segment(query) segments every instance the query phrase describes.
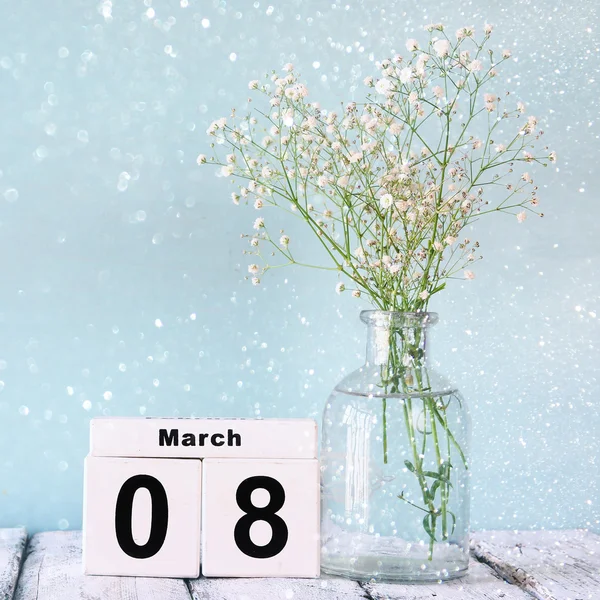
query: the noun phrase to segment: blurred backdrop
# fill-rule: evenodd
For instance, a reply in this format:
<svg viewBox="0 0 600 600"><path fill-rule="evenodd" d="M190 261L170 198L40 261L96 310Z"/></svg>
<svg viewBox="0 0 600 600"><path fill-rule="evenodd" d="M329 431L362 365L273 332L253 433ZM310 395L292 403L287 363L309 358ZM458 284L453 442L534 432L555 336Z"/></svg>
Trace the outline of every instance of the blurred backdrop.
<svg viewBox="0 0 600 600"><path fill-rule="evenodd" d="M576 2L407 0L280 0L0 0L0 354L0 526L26 525L31 531L81 527L83 459L87 451L89 418L100 415L319 417L329 391L344 373L357 367L363 358L365 331L358 317L362 301L335 294L336 279L326 272L281 269L267 274L258 289L245 280L248 264L240 234L251 230L254 209L232 206L228 181L195 164L198 153L208 153L207 124L247 100L247 82L293 61L309 86L311 97L326 106L362 97L362 79L375 72L374 61L403 51L406 38L425 39L423 25L440 21L450 26L495 24L495 44L511 49L516 59L503 73L502 87L513 88L546 130L546 143L558 152L558 164L535 170L545 217L518 224L512 216L485 221L475 232L485 260L475 265L476 280L454 283L433 303L442 320L434 330L433 355L470 402L473 421L473 528L600 528L600 351L599 86L598 5L592 0Z"/></svg>

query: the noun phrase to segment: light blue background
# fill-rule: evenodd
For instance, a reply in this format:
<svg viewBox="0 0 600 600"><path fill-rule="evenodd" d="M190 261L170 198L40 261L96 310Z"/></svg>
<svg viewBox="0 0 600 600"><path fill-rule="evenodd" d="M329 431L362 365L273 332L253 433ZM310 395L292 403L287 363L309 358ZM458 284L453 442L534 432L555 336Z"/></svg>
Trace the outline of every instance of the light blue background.
<svg viewBox="0 0 600 600"><path fill-rule="evenodd" d="M82 460L87 451L89 419L96 415L319 416L329 391L345 371L359 366L366 336L357 314L365 304L334 293L335 277L317 271L283 270L269 274L259 289L244 281L248 261L241 253L247 244L238 235L251 229L254 211L231 205L229 182L196 165L196 154L207 151L207 123L245 102L248 81L291 60L303 74L314 98L326 106L361 96L354 90L373 69L372 60L403 51L406 37L420 37L423 24L444 20L453 32L458 26L493 22L497 46L511 48L519 60L506 71L512 87L544 125L547 143L559 153L558 166L536 171L545 217L519 225L510 217L488 220L471 236L481 241L484 260L476 266L477 280L457 283L434 303L443 321L435 329L434 355L471 403L473 419L473 528L600 527L599 359L600 305L598 189L599 73L598 15L595 1L551 2L350 1L186 1L0 0L0 380L0 526L26 525L32 530L81 527Z"/></svg>

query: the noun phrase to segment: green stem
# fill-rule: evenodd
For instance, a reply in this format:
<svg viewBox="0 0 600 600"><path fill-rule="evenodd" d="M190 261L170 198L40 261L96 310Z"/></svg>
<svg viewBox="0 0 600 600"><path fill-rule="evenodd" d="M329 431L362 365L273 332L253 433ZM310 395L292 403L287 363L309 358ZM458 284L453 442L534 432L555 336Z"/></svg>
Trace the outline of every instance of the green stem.
<svg viewBox="0 0 600 600"><path fill-rule="evenodd" d="M388 464L388 455L387 432L387 400L385 397L383 400L383 456L384 464Z"/></svg>

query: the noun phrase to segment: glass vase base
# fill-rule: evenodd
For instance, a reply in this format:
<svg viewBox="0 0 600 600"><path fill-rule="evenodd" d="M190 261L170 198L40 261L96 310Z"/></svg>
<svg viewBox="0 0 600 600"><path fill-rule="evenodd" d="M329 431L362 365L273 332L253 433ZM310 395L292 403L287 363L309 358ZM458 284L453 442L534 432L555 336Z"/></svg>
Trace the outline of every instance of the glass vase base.
<svg viewBox="0 0 600 600"><path fill-rule="evenodd" d="M367 555L350 558L334 558L330 557L322 561L321 570L324 574L336 576L363 582L396 583L414 584L449 581L465 576L468 570L468 563L463 560L449 561L445 559L419 560L412 558L403 558L381 555Z"/></svg>

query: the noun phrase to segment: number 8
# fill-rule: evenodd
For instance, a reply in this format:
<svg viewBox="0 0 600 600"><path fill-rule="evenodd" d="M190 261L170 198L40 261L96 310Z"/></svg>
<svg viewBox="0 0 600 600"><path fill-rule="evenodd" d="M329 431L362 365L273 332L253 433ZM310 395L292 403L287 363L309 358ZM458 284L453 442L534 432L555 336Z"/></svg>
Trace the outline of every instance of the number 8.
<svg viewBox="0 0 600 600"><path fill-rule="evenodd" d="M248 556L261 559L270 558L280 553L287 544L288 536L288 529L284 520L276 514L283 507L285 500L285 492L283 487L276 479L266 476L255 476L246 479L239 484L236 494L236 500L240 509L246 513L237 523L234 530L234 537L236 544L241 551ZM272 530L271 540L265 546L258 546L250 539L250 528L256 521L263 521L269 524ZM270 495L269 503L264 507L257 507L252 504L251 493L258 489L265 489Z"/></svg>

